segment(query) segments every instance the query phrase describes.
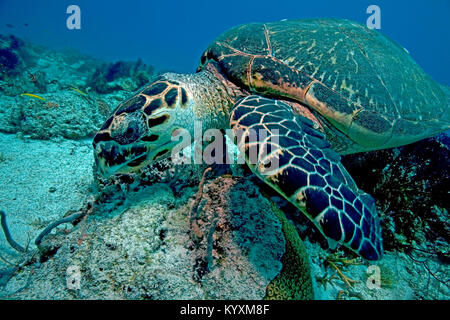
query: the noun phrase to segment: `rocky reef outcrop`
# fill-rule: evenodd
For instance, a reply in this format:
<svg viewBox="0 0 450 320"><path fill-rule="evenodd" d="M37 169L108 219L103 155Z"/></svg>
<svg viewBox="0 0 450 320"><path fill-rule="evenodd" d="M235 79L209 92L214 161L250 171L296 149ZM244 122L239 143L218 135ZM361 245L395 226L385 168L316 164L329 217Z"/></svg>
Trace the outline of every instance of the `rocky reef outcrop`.
<svg viewBox="0 0 450 320"><path fill-rule="evenodd" d="M145 64L142 60L109 62L98 60L73 50L56 51L26 42L12 35L8 36L0 35L0 93L2 97L0 104L0 132L17 133L21 136L39 139L58 139L62 138L75 139L93 136L102 123L118 104L138 89L152 80L157 74L152 66Z"/></svg>

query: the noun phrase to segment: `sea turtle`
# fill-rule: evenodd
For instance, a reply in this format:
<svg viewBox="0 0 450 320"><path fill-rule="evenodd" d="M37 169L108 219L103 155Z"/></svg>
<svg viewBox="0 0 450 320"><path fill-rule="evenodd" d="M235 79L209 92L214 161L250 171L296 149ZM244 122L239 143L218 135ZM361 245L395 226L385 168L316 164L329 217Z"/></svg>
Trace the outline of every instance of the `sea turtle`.
<svg viewBox="0 0 450 320"><path fill-rule="evenodd" d="M231 128L236 134L236 145L255 174L303 212L332 244L339 242L370 261L382 258L383 248L380 224L373 198L358 188L340 161L340 155L394 147L407 144L432 136L449 128L449 106L446 94L447 88L436 83L415 63L406 50L376 31L351 21L336 19L313 19L309 20L286 20L270 23L252 23L234 27L217 38L205 51L195 74L166 73L119 105L95 136L93 143L96 166L104 176L135 171L159 158L168 157L178 141L171 141L172 133L182 127L192 133L195 120L202 121L202 128ZM258 152L254 161L250 161L250 148L256 145ZM268 165L276 160L277 166ZM255 131L254 139L249 139Z"/></svg>

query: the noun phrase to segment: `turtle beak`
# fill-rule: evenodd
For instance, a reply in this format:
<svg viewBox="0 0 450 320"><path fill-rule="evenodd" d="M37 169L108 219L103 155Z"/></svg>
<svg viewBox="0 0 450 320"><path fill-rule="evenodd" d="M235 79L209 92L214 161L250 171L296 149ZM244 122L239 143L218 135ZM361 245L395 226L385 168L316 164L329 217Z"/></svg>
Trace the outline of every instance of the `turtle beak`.
<svg viewBox="0 0 450 320"><path fill-rule="evenodd" d="M137 170L148 162L147 161L149 147L142 143L138 144L137 143L126 145L121 145L113 141L100 141L94 143L94 158L98 172L105 178L107 178L116 173L128 173Z"/></svg>
<svg viewBox="0 0 450 320"><path fill-rule="evenodd" d="M103 178L107 178L115 173L113 169L112 171L107 159L114 159L115 154L117 149L112 146L106 146L106 143L100 142L102 143L94 144L94 156L96 168L98 173L100 173Z"/></svg>

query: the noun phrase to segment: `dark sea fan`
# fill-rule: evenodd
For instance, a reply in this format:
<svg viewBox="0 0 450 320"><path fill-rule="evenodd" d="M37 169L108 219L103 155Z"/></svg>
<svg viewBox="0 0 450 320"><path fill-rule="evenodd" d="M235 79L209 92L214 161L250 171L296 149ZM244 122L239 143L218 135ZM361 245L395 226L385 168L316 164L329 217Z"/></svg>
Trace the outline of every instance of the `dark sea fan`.
<svg viewBox="0 0 450 320"><path fill-rule="evenodd" d="M3 73L9 74L13 71L14 71L17 66L19 62L19 60L17 56L14 52L9 49L0 49L0 72Z"/></svg>

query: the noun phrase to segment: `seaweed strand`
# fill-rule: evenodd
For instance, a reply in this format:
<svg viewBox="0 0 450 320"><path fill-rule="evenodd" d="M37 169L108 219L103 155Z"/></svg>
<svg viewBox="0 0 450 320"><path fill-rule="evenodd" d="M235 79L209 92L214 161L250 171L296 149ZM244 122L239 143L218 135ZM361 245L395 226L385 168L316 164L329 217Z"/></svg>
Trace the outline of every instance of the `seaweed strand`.
<svg viewBox="0 0 450 320"><path fill-rule="evenodd" d="M39 246L42 241L43 238L55 228L61 224L71 222L75 220L84 216L86 212L80 211L82 212L77 212L73 214L58 220L52 223L43 230L37 237L35 241L36 246Z"/></svg>
<svg viewBox="0 0 450 320"><path fill-rule="evenodd" d="M7 241L12 248L19 252L24 253L28 250L24 248L13 239L10 233L9 229L7 225L6 218L6 214L4 211L0 210L0 218L1 226Z"/></svg>

